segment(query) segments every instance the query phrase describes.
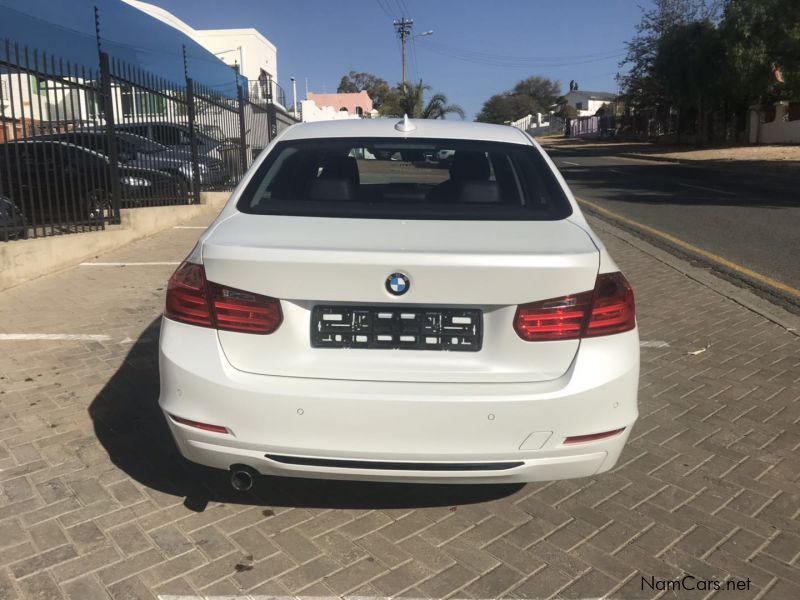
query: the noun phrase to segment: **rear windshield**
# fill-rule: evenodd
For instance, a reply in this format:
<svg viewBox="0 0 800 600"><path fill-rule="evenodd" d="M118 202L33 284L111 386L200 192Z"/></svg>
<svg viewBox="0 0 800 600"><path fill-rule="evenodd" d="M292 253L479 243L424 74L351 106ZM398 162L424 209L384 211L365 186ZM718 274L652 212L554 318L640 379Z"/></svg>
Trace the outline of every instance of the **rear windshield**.
<svg viewBox="0 0 800 600"><path fill-rule="evenodd" d="M563 219L571 214L571 207L548 165L536 149L528 145L442 139L404 140L375 138L355 139L338 138L279 142L258 169L239 200L238 209L244 213L277 215L396 219L537 220Z"/></svg>

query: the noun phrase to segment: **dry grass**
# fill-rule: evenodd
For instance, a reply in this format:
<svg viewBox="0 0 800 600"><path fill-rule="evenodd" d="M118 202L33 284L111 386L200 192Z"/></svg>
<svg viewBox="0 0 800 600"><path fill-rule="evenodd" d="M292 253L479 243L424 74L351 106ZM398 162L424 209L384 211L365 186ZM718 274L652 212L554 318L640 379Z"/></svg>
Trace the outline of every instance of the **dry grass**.
<svg viewBox="0 0 800 600"><path fill-rule="evenodd" d="M716 161L800 161L800 145L764 145L762 146L743 146L723 148L702 149L674 152L660 152L652 155L667 158L673 158L683 160Z"/></svg>

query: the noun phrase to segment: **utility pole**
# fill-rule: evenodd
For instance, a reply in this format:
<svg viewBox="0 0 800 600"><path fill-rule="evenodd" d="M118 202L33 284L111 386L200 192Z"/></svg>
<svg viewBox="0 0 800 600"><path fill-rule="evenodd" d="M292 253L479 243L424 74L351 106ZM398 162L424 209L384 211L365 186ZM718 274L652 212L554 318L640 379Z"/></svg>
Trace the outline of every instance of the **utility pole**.
<svg viewBox="0 0 800 600"><path fill-rule="evenodd" d="M394 20L394 26L401 41L402 49L402 82L406 82L406 41L410 36L413 25L413 20L404 17L399 20Z"/></svg>

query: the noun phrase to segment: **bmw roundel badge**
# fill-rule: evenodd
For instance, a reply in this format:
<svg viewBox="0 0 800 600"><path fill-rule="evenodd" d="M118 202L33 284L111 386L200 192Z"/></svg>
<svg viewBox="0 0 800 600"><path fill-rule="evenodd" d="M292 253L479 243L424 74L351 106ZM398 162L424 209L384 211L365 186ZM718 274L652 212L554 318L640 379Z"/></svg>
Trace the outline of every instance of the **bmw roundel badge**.
<svg viewBox="0 0 800 600"><path fill-rule="evenodd" d="M396 296L400 296L406 293L410 287L410 281L408 277L401 273L393 273L387 277L385 285L387 291L391 294Z"/></svg>

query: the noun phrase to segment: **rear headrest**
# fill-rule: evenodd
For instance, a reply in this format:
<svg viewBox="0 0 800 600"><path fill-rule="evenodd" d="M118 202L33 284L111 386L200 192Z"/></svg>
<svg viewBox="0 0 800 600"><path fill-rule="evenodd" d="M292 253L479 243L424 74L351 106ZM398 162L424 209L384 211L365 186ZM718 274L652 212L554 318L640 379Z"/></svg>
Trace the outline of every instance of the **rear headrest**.
<svg viewBox="0 0 800 600"><path fill-rule="evenodd" d="M336 178L341 179L349 179L357 186L360 182L358 168L356 158L349 156L328 156L323 161L321 166L322 168L321 178L326 179Z"/></svg>
<svg viewBox="0 0 800 600"><path fill-rule="evenodd" d="M498 184L492 181L464 181L459 184L458 202L463 203L497 203L501 202L501 196Z"/></svg>
<svg viewBox="0 0 800 600"><path fill-rule="evenodd" d="M309 200L324 201L347 201L354 200L356 195L356 185L350 178L324 178L320 177L311 181L308 186L306 195Z"/></svg>
<svg viewBox="0 0 800 600"><path fill-rule="evenodd" d="M473 180L484 181L489 179L490 173L490 167L485 153L476 151L468 151L460 150L455 152L450 170L450 178L456 180Z"/></svg>

